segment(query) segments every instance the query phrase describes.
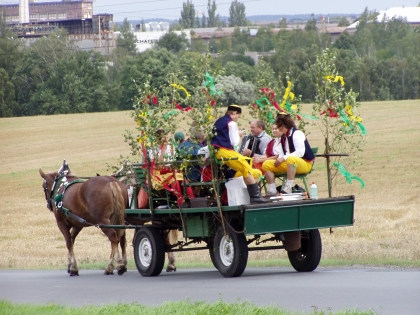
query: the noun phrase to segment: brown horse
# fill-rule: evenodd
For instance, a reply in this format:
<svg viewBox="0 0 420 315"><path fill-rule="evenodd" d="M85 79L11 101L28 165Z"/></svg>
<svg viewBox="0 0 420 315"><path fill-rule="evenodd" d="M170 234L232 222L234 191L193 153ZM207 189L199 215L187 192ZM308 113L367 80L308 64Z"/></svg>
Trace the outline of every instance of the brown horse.
<svg viewBox="0 0 420 315"><path fill-rule="evenodd" d="M74 243L77 236L84 227L93 226L99 227L111 242L111 253L109 263L105 270L105 275L113 274L115 261L117 265L116 268L119 276L127 271L126 242L125 229L102 228L102 225L124 225L124 213L125 207L128 203L128 194L123 184L113 177L109 176L103 176L93 177L84 182L71 174L67 163L65 160L63 165L59 171L46 174L40 169L39 172L43 180L43 186L48 209L53 212L55 216L57 225L65 239L68 252L68 273L72 276L78 275L78 269L76 260L73 249ZM118 248L118 244L120 244L121 250L121 257Z"/></svg>

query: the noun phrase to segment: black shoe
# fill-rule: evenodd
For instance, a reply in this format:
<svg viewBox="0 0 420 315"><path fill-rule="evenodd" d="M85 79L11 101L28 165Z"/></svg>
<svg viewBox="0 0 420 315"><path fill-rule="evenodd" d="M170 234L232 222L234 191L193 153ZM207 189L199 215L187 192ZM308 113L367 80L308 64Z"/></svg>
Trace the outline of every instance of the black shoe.
<svg viewBox="0 0 420 315"><path fill-rule="evenodd" d="M295 193L301 193L305 192L305 189L302 187L296 184L294 184L296 185L292 187L292 192Z"/></svg>

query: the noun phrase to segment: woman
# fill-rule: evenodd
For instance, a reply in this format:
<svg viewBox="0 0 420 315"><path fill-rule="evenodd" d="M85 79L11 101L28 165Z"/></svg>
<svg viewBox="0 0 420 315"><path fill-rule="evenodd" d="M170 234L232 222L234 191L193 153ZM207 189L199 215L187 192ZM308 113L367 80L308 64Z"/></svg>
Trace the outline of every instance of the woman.
<svg viewBox="0 0 420 315"><path fill-rule="evenodd" d="M275 184L275 173L287 173L287 180L281 191L284 195L292 193L292 188L295 176L297 174L307 173L311 170L312 162L315 158L311 148L304 133L298 129L290 115L282 113L278 115L273 126L273 135L275 138L267 145L266 154L267 158L262 167L265 172L265 176L268 184L268 191L266 197L271 196L275 196L277 192Z"/></svg>
<svg viewBox="0 0 420 315"><path fill-rule="evenodd" d="M153 189L158 190L165 189L174 194L177 198L178 206L181 206L183 202L183 195L181 190L180 181L183 181L183 177L182 173L174 169L171 169L171 164L165 164L165 162L170 162L174 160L176 155L175 149L173 147L169 142L169 138L162 129L158 129L155 135L155 146L149 149L148 153L151 164L150 169L152 185ZM195 198L191 187L187 187L186 192L189 198Z"/></svg>

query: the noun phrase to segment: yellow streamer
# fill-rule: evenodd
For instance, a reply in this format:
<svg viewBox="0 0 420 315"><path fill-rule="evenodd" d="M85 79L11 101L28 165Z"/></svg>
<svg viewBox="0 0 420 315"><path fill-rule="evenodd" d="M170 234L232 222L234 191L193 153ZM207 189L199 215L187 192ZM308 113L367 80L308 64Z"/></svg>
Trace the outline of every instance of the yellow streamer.
<svg viewBox="0 0 420 315"><path fill-rule="evenodd" d="M215 117L211 115L211 109L209 106L206 111L207 115L209 119L209 121L212 121L214 118Z"/></svg>
<svg viewBox="0 0 420 315"><path fill-rule="evenodd" d="M281 102L280 107L285 108L285 105L289 97L292 101L295 97L294 93L292 92L291 91L292 84L291 81L288 81L288 85L286 89L284 94L282 104ZM291 107L292 109L296 109L297 107L296 105L292 105Z"/></svg>
<svg viewBox="0 0 420 315"><path fill-rule="evenodd" d="M348 117L353 120L359 123L363 122L361 117L357 117L353 114L352 110L352 106L348 105L347 106L346 104L345 109L348 114Z"/></svg>
<svg viewBox="0 0 420 315"><path fill-rule="evenodd" d="M324 78L329 81L336 82L340 81L340 83L343 87L345 85L344 78L341 76L325 76Z"/></svg>
<svg viewBox="0 0 420 315"><path fill-rule="evenodd" d="M176 89L177 89L181 90L185 92L187 97L190 97L191 95L183 86L175 84L171 84L171 86L175 88Z"/></svg>

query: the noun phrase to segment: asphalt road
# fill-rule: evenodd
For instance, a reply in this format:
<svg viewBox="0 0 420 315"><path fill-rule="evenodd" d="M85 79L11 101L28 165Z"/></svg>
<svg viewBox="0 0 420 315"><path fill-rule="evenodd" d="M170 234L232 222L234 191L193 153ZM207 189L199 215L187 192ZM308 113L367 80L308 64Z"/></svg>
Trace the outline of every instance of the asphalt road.
<svg viewBox="0 0 420 315"><path fill-rule="evenodd" d="M34 271L0 270L0 298L17 303L33 303L40 304L51 303L75 306L90 305L99 305L122 302L137 302L148 306L159 305L166 301L174 301L186 299L213 302L220 299L226 302L250 301L258 305L275 305L291 311L304 311L308 313L313 310L335 311L347 309L372 310L380 314L399 315L420 314L420 270L365 269L349 268L321 268L309 273L299 273L290 268L247 268L242 276L237 278L223 278L216 269L193 269L179 270L175 273L163 272L160 276L145 278L136 271L131 270L122 276L115 275L105 276L102 271L80 270L80 277L69 277L65 271Z"/></svg>

